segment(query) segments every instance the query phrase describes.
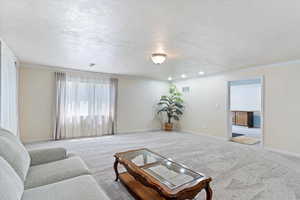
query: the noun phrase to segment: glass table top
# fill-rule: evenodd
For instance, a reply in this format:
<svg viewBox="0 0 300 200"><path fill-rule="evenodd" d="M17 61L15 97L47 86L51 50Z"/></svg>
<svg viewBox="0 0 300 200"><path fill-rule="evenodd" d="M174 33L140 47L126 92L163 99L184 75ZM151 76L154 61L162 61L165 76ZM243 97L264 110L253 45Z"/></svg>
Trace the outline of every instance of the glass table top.
<svg viewBox="0 0 300 200"><path fill-rule="evenodd" d="M201 178L204 178L204 176L186 167L160 155L150 151L151 150L143 149L141 150L133 151L122 154L122 158L129 160L146 172L165 185L171 189L174 189L178 187Z"/></svg>

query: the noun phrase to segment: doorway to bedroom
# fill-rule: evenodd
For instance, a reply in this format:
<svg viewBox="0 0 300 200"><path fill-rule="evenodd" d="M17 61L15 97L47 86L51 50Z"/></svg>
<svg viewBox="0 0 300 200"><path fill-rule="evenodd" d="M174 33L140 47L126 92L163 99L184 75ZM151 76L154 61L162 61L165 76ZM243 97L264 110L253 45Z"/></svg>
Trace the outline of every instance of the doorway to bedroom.
<svg viewBox="0 0 300 200"><path fill-rule="evenodd" d="M262 106L263 98L262 82L262 78L253 78L255 79L239 80L233 81L229 81L228 87L229 91L229 111L228 109L229 116L229 120L230 131L229 136L231 141L243 144L261 146L263 142L263 133Z"/></svg>

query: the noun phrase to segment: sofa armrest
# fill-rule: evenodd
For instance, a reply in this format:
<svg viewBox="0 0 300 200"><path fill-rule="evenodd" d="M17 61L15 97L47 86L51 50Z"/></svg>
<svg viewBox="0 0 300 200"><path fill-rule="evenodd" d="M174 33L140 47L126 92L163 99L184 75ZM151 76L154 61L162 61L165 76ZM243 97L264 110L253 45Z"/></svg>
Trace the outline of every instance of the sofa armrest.
<svg viewBox="0 0 300 200"><path fill-rule="evenodd" d="M31 166L36 165L47 163L60 160L67 158L67 154L66 149L62 148L48 148L44 149L39 149L31 150L30 149L29 154L31 158Z"/></svg>

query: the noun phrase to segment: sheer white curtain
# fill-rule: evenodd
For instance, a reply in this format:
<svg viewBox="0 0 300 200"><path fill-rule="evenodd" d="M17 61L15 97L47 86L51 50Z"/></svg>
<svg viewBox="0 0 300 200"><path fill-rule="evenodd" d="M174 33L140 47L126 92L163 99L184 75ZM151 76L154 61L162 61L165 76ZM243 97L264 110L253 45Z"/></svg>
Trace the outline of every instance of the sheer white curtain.
<svg viewBox="0 0 300 200"><path fill-rule="evenodd" d="M0 40L0 57L1 63L0 61L1 71L1 99L1 122L0 126L5 129L9 130L16 135L18 135L18 102L17 98L18 88L18 73L17 60L12 52L5 44L5 43Z"/></svg>
<svg viewBox="0 0 300 200"><path fill-rule="evenodd" d="M55 131L54 135L55 139L75 138L82 137L98 136L112 134L114 133L116 125L116 109L117 87L117 79L99 77L95 76L84 75L76 73L66 73L58 72L55 74L56 78L56 102Z"/></svg>

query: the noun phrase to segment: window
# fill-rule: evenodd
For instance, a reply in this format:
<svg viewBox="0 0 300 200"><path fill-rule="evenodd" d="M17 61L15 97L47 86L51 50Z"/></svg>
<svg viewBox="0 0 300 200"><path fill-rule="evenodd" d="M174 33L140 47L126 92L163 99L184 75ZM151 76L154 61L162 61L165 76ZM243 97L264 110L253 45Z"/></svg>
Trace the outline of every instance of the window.
<svg viewBox="0 0 300 200"><path fill-rule="evenodd" d="M95 76L88 76L80 74L66 73L56 72L56 124L54 135L55 139L71 138L80 137L105 135L106 134L113 134L116 126L116 107L117 79L99 77Z"/></svg>
<svg viewBox="0 0 300 200"><path fill-rule="evenodd" d="M96 83L80 82L68 81L67 84L68 91L67 100L68 103L67 108L67 112L68 118L76 117L80 117L85 118L93 116L103 117L107 117L109 114L109 104L110 100L109 89L109 83Z"/></svg>

